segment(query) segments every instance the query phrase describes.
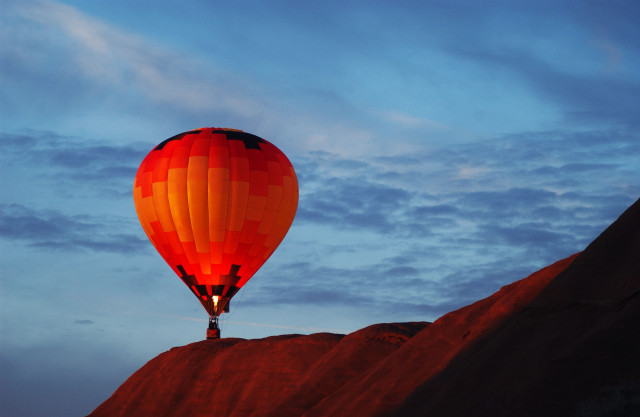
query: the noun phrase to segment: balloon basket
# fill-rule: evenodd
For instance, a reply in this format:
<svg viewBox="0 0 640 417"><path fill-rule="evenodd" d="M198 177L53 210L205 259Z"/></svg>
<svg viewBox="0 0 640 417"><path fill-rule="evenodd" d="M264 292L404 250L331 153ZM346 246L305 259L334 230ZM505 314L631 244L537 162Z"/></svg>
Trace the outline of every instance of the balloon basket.
<svg viewBox="0 0 640 417"><path fill-rule="evenodd" d="M215 318L210 318L209 323L209 325L206 332L206 338L207 340L212 339L220 339L220 330L218 326L218 322L217 317Z"/></svg>

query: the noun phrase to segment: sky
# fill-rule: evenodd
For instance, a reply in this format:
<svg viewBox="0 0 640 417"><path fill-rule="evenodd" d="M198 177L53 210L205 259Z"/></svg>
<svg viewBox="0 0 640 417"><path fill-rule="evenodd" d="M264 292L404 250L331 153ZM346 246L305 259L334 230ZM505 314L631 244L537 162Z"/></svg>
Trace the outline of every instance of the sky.
<svg viewBox="0 0 640 417"><path fill-rule="evenodd" d="M0 19L0 391L0 416L79 416L89 414L138 368L162 351L204 339L207 316L198 301L157 254L140 227L131 198L134 174L142 159L156 144L178 133L205 126L238 128L269 140L290 157L301 185L298 211L288 235L267 263L231 301L231 311L221 322L224 337L259 338L277 334L327 332L348 333L379 322L432 321L446 313L483 298L553 262L583 249L640 196L640 7L635 1L393 1L123 1L2 0Z"/></svg>

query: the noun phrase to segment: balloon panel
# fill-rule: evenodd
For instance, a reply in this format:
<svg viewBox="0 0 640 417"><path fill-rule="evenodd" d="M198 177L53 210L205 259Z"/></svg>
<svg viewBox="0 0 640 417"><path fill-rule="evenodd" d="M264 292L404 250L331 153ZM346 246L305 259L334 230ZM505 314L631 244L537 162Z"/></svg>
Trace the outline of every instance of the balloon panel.
<svg viewBox="0 0 640 417"><path fill-rule="evenodd" d="M270 256L285 236L294 218L298 200L298 183L293 167L285 155L268 141L244 132L226 129L204 128L174 136L161 143L146 156L137 172L134 187L134 201L143 229L160 254L203 304L210 314L220 314L226 303L254 274Z"/></svg>

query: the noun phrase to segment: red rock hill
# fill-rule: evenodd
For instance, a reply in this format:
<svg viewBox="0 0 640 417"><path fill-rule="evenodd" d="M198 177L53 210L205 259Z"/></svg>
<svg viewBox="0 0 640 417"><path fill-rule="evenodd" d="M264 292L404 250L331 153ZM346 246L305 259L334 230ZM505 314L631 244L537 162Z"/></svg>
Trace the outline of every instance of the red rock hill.
<svg viewBox="0 0 640 417"><path fill-rule="evenodd" d="M582 253L562 260L506 287L489 297L444 316L433 323L395 323L374 325L345 336L327 333L279 336L256 340L230 339L198 342L163 353L138 370L89 416L268 416L272 417L301 416L372 416L640 416L640 199Z"/></svg>

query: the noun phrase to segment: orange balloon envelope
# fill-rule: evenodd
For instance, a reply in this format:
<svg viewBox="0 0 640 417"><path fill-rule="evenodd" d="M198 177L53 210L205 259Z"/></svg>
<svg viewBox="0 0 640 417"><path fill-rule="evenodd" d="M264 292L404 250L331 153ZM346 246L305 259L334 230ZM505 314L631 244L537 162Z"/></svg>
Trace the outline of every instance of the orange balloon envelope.
<svg viewBox="0 0 640 417"><path fill-rule="evenodd" d="M145 157L136 174L134 185L134 202L142 227L157 250L176 273L198 298L211 317L217 317L227 308L229 300L255 273L265 262L284 238L294 218L298 201L298 182L292 165L283 152L267 141L254 135L237 130L216 128L202 128L174 136L159 144Z"/></svg>

